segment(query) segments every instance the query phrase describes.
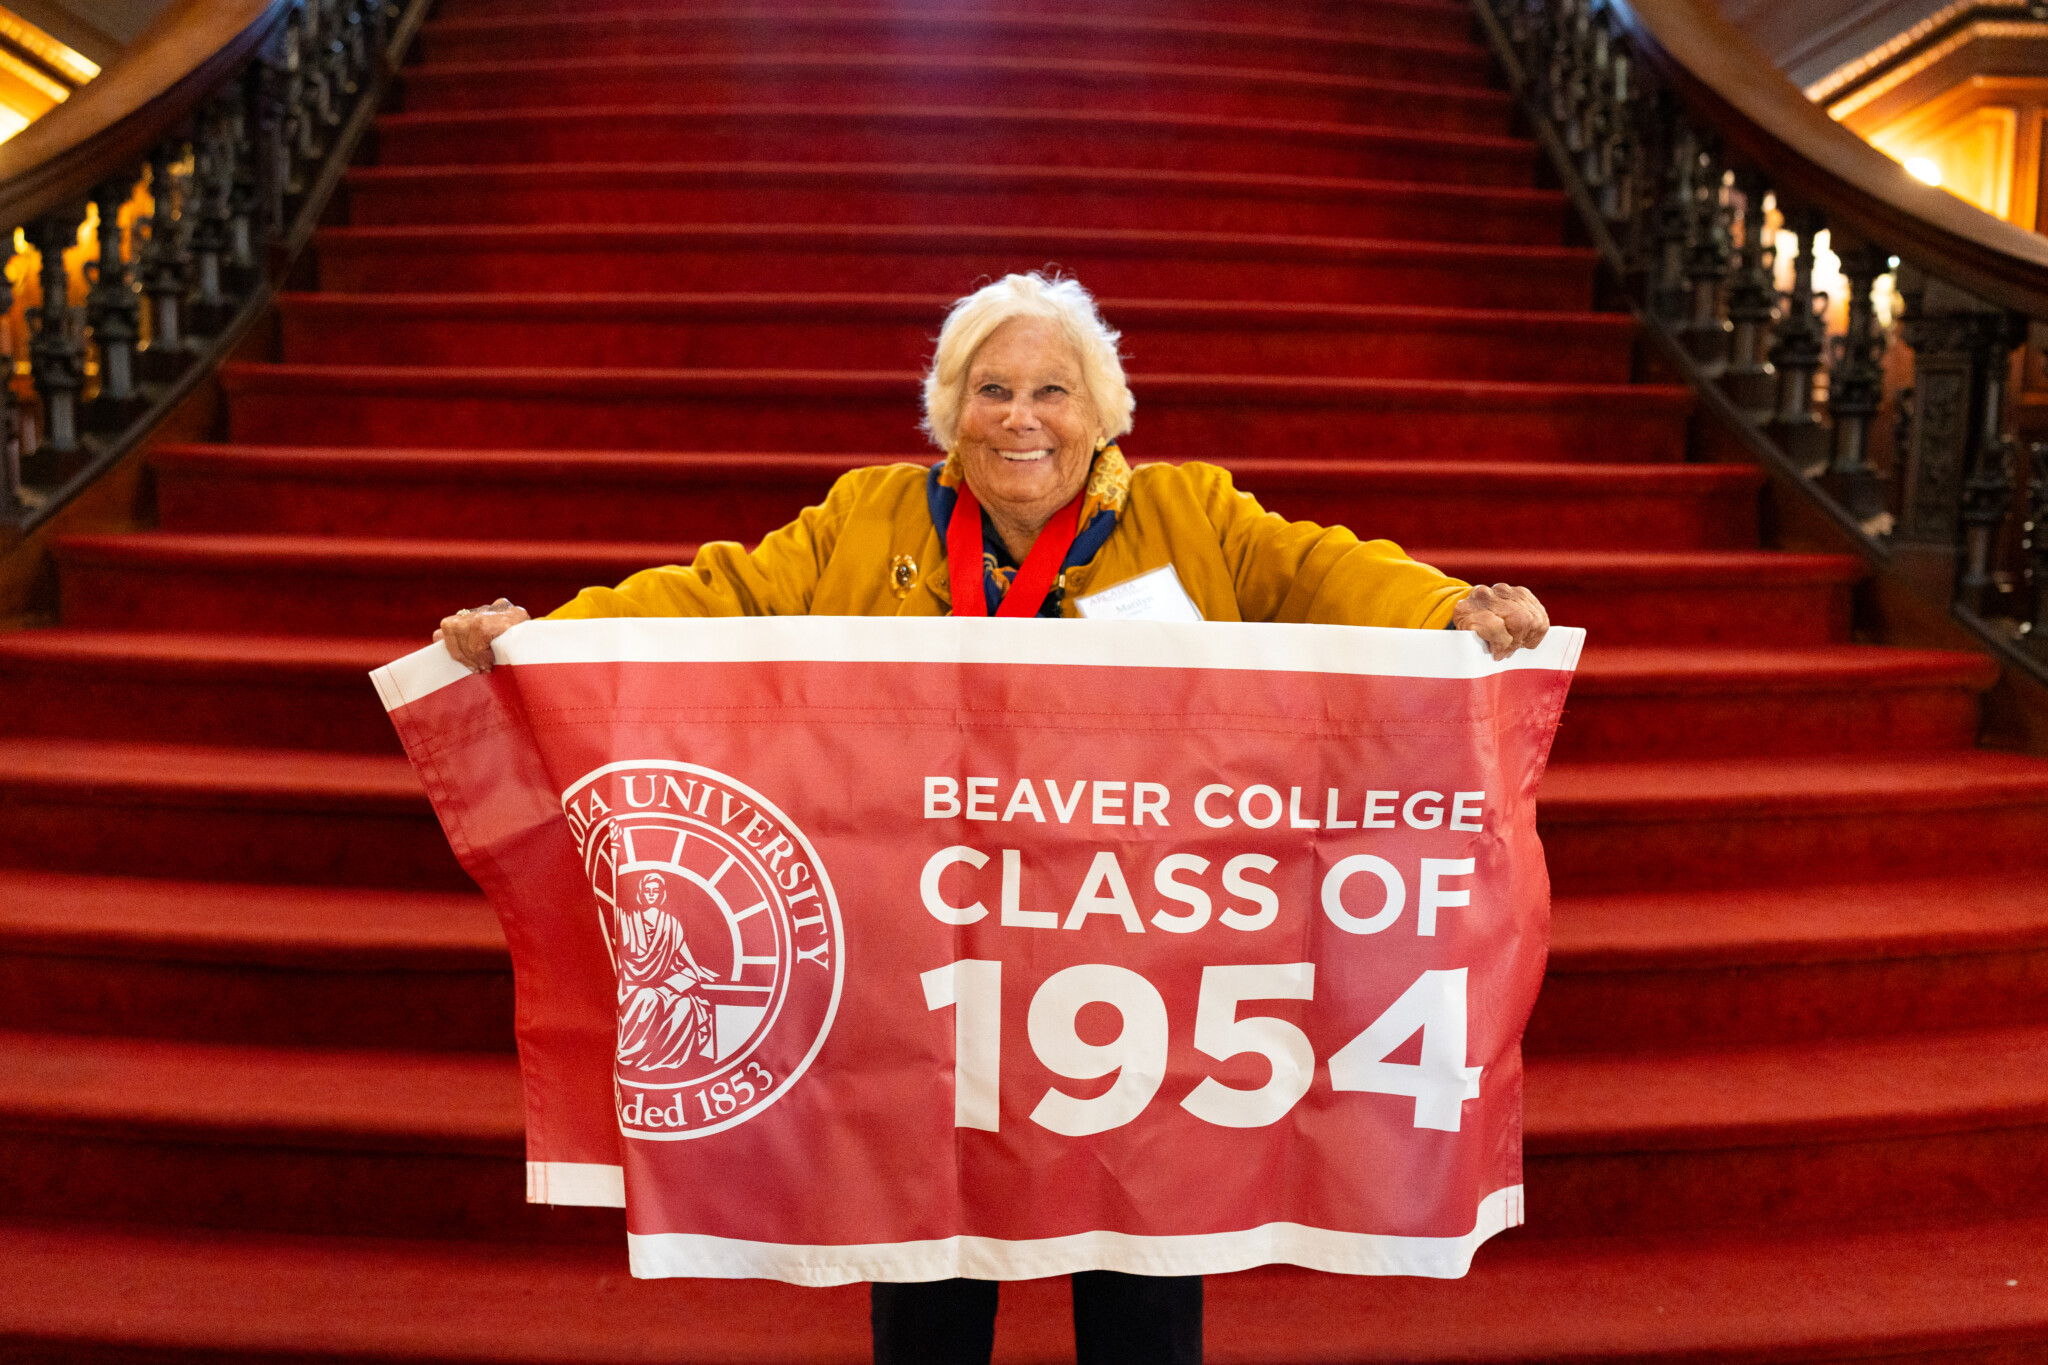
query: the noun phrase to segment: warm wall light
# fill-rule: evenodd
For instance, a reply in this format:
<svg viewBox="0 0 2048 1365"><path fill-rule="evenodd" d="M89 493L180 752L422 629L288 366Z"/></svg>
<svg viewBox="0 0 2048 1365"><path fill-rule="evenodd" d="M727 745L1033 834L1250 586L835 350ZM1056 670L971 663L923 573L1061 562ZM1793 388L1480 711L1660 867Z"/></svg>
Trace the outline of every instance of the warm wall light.
<svg viewBox="0 0 2048 1365"><path fill-rule="evenodd" d="M1926 157L1913 157L1903 163L1906 171L1915 178L1931 186L1939 187L1943 180L1941 168L1934 160Z"/></svg>
<svg viewBox="0 0 2048 1365"><path fill-rule="evenodd" d="M4 7L0 7L0 34L18 49L25 49L29 56L48 65L71 86L83 85L97 76L101 69L98 65Z"/></svg>
<svg viewBox="0 0 2048 1365"><path fill-rule="evenodd" d="M6 141L99 73L98 66L6 9L0 7L0 141Z"/></svg>

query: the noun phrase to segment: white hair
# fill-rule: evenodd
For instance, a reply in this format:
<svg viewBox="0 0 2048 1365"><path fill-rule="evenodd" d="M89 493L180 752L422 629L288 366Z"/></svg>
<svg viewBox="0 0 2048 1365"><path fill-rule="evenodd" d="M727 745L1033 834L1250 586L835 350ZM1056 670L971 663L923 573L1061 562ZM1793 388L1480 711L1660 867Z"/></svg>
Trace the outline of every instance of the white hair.
<svg viewBox="0 0 2048 1365"><path fill-rule="evenodd" d="M1101 437L1114 440L1131 430L1135 401L1128 388L1117 348L1120 334L1105 325L1089 292L1077 280L1032 273L1008 275L957 301L942 326L924 386L925 429L938 448L951 450L956 440L968 369L976 352L1002 323L1021 317L1040 318L1054 323L1072 346L1079 363L1082 381L1099 414Z"/></svg>

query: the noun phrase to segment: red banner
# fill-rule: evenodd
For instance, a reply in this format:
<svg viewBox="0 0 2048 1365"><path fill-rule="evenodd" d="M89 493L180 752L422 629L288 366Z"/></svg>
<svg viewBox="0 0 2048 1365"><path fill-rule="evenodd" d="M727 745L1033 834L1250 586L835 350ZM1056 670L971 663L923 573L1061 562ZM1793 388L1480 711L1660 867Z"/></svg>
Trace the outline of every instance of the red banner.
<svg viewBox="0 0 2048 1365"><path fill-rule="evenodd" d="M514 961L532 1199L625 1206L635 1275L765 1276L799 1283L1043 1276L1096 1267L1162 1275L1221 1272L1274 1261L1344 1272L1462 1276L1478 1243L1520 1220L1521 1035L1546 957L1548 884L1533 799L1583 635L1566 628L1499 665L1466 633L1229 624L953 619L745 618L533 622L501 638L494 672L471 677L435 645L377 672L377 685L457 854L501 914Z"/></svg>

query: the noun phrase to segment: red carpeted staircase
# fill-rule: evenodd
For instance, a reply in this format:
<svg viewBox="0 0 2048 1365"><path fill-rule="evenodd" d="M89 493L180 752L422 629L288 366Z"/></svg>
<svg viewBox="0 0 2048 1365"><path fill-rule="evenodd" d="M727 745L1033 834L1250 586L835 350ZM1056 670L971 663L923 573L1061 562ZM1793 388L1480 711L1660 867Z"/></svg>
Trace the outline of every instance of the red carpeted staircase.
<svg viewBox="0 0 2048 1365"><path fill-rule="evenodd" d="M453 861L364 677L455 607L505 594L535 610L716 537L759 536L860 462L919 457L915 375L946 304L990 273L1055 264L1080 276L1124 330L1139 405L1133 459L1216 459L1277 510L1391 537L1455 574L1527 583L1591 639L1542 804L1557 893L1552 971L1528 1035L1528 1226L1484 1247L1466 1281L1358 1280L1273 1268L1210 1281L1213 1361L1899 1361L2014 1365L2048 1356L2048 764L1973 748L1985 659L1848 643L1855 560L1760 549L1756 469L1684 463L1691 394L1636 378L1633 323L1591 311L1593 274L1462 6L1446 0L1122 0L741 8L666 0L445 0L317 258L320 290L283 300L275 359L227 369L228 440L154 452L161 530L59 542L62 625L0 639L0 1353L17 1361L854 1362L865 1355L865 1290L628 1279L616 1212L526 1206L507 961L495 921ZM998 1358L1051 1361L1069 1349L1062 1283L1006 1289Z"/></svg>

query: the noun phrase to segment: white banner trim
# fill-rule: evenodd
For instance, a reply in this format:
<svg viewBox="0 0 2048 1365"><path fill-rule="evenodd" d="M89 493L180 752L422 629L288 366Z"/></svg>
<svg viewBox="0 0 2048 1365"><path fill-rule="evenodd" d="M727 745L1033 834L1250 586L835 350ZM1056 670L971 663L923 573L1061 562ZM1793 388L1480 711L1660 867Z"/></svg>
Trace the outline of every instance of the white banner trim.
<svg viewBox="0 0 2048 1365"><path fill-rule="evenodd" d="M540 1204L623 1208L625 1204L623 1166L606 1164L529 1161L527 1165L527 1202Z"/></svg>
<svg viewBox="0 0 2048 1365"><path fill-rule="evenodd" d="M914 1242L849 1245L803 1245L760 1242L693 1234L628 1234L630 1265L634 1277L768 1278L814 1288L866 1281L915 1282L949 1278L1028 1279L1099 1269L1154 1275L1220 1274L1279 1262L1331 1273L1462 1279L1479 1244L1523 1220L1523 1186L1515 1185L1492 1192L1479 1203L1472 1231L1457 1237L1418 1237L1341 1232L1289 1223L1274 1223L1236 1232L1177 1236L1140 1236L1102 1231L1018 1241L978 1237L957 1237Z"/></svg>
<svg viewBox="0 0 2048 1365"><path fill-rule="evenodd" d="M369 674L388 713L470 676L469 670L453 658L441 643L432 643Z"/></svg>
<svg viewBox="0 0 2048 1365"><path fill-rule="evenodd" d="M1542 645L1496 662L1471 632L1293 624L926 617L814 617L634 618L528 622L511 629L493 645L498 663L512 666L596 662L774 662L926 663L1247 670L1471 680L1519 670L1574 671L1586 636L1582 628L1552 627ZM436 643L372 673L388 712L470 675Z"/></svg>

